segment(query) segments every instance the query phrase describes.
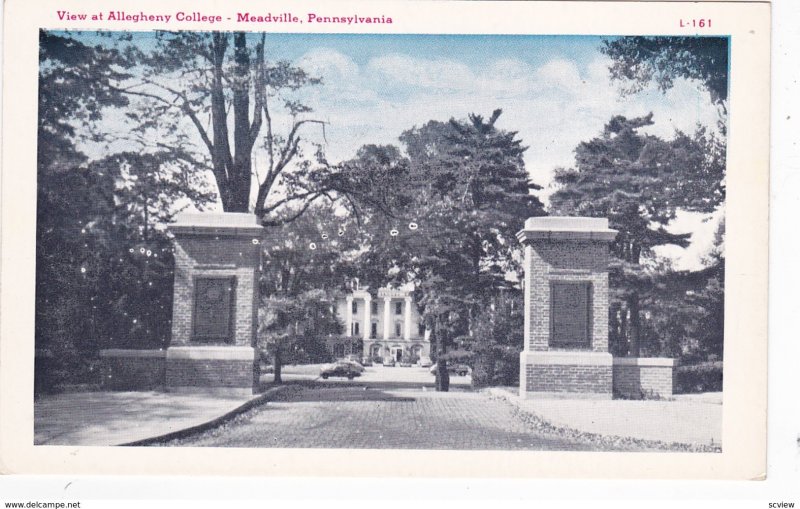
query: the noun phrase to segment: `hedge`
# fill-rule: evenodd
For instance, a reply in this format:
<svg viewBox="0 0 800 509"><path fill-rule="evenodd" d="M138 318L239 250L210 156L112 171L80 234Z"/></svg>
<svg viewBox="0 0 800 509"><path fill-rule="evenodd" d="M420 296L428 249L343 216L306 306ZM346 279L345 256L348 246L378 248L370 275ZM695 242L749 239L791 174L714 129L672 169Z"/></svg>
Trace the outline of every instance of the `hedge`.
<svg viewBox="0 0 800 509"><path fill-rule="evenodd" d="M718 392L722 391L723 371L723 364L721 360L714 362L706 362L690 365L679 365L676 370L675 392L679 394L684 393Z"/></svg>

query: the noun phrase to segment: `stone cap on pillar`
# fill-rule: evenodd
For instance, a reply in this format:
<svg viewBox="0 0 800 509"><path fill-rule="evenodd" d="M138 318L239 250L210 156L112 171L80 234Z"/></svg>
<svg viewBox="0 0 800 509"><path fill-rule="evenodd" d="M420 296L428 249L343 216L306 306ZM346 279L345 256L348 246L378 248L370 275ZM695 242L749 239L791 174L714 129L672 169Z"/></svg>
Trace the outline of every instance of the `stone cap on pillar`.
<svg viewBox="0 0 800 509"><path fill-rule="evenodd" d="M263 227L259 224L257 215L246 213L212 212L186 212L176 215L175 222L168 225L169 231L176 235L203 235L247 237L259 237L263 231Z"/></svg>
<svg viewBox="0 0 800 509"><path fill-rule="evenodd" d="M552 216L540 216L527 219L523 230L517 233L518 240L522 243L537 240L593 240L610 242L616 237L617 231L608 227L608 218Z"/></svg>

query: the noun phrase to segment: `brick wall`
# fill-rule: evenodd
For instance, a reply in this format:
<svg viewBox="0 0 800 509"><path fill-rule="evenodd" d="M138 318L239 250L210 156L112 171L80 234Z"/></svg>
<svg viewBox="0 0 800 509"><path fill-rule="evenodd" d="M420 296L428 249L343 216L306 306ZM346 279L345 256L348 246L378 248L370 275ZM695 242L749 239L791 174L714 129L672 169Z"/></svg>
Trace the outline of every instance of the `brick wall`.
<svg viewBox="0 0 800 509"><path fill-rule="evenodd" d="M252 238L232 237L215 237L182 235L175 238L175 263L174 296L171 346L192 344L192 329L194 305L194 277L234 276L236 280L234 301L233 332L231 344L242 346L251 346L254 342L256 327L257 305L257 288L256 269L258 261L259 247Z"/></svg>
<svg viewBox="0 0 800 509"><path fill-rule="evenodd" d="M121 391L130 391L163 390L165 386L165 362L164 351L149 350L141 351L107 351L101 351L100 367L101 373L101 384L104 390Z"/></svg>
<svg viewBox="0 0 800 509"><path fill-rule="evenodd" d="M592 326L591 331L591 350L597 352L608 352L608 243L603 241L581 240L560 241L552 240L534 240L525 246L526 283L525 300L525 350L544 351L549 349L550 329L550 281L564 281L587 282L592 284L591 311Z"/></svg>
<svg viewBox="0 0 800 509"><path fill-rule="evenodd" d="M612 386L612 370L610 366L526 364L525 368L526 392L574 393L588 393L611 394Z"/></svg>
<svg viewBox="0 0 800 509"><path fill-rule="evenodd" d="M236 359L169 359L166 374L166 381L167 387L212 387L235 388L252 388L254 378L254 365L252 361Z"/></svg>
<svg viewBox="0 0 800 509"><path fill-rule="evenodd" d="M646 397L656 397L667 398L672 396L674 383L674 368L670 366L652 366L631 364L627 365L614 364L613 369L613 388L616 395L633 398Z"/></svg>

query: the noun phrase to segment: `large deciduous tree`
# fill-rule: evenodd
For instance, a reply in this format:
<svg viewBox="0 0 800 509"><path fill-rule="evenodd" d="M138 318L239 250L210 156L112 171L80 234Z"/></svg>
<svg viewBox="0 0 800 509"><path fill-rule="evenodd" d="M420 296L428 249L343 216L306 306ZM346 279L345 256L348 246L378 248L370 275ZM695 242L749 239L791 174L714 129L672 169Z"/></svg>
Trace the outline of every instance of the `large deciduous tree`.
<svg viewBox="0 0 800 509"><path fill-rule="evenodd" d="M159 147L178 148L184 155L193 152L198 142L206 153L195 158L195 164L210 161L223 209L230 212L247 212L253 209L258 216L279 215L285 220L294 218L281 213L281 207L311 202L323 194L324 190L303 152L302 132L310 124L325 125L322 121L309 117L311 108L291 96L291 92L318 84L322 81L287 61L269 62L266 53L265 38L243 32L181 32L156 32L155 46L151 51L130 49L128 54L140 73L126 83L118 85L118 90L141 99L141 109L128 114L134 124L138 141L148 145L155 138ZM287 132L279 132L278 111L289 116ZM271 194L282 184L285 188L280 198L270 203ZM260 153L266 165L259 169L254 162ZM195 132L196 138L187 135L188 129ZM253 192L253 181L258 188Z"/></svg>

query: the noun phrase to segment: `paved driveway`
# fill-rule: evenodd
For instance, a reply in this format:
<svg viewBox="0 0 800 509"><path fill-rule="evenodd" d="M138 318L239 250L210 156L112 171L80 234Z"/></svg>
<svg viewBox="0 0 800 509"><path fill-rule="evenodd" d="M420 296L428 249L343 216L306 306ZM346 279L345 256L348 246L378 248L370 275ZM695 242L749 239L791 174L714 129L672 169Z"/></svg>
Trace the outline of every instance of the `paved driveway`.
<svg viewBox="0 0 800 509"><path fill-rule="evenodd" d="M367 366L363 373L356 381L361 383L389 385L420 389L424 386L428 388L433 388L435 384L435 376L429 372L429 368L414 367L385 367L381 365ZM284 366L282 373L284 382L301 381L315 381L322 382L320 376L320 369L325 365L292 365ZM461 376L453 374L450 378L451 387L469 388L472 382L471 375ZM324 383L348 383L347 378L328 378ZM261 382L270 384L273 380L272 374L261 375Z"/></svg>
<svg viewBox="0 0 800 509"><path fill-rule="evenodd" d="M419 388L381 388L370 386L325 383L312 386L294 386L281 393L278 400L270 402L217 429L165 445L233 447L253 447L378 448L498 450L524 449L539 450L587 450L593 447L589 444L573 442L565 438L545 436L532 430L514 414L512 406L506 401L491 399L484 394L461 390L439 393Z"/></svg>

